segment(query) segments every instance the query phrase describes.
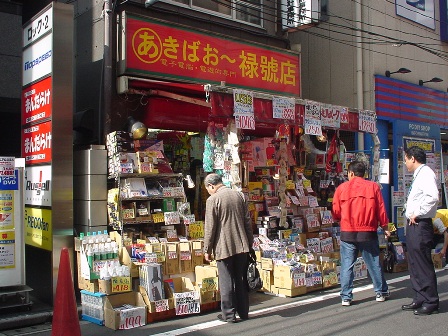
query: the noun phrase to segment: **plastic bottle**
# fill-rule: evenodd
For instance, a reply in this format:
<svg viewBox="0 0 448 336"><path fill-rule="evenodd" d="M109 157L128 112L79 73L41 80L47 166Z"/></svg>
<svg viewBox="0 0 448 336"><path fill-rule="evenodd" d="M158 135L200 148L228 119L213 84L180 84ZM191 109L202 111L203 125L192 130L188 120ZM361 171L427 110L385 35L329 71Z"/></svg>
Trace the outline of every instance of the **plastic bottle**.
<svg viewBox="0 0 448 336"><path fill-rule="evenodd" d="M100 260L101 256L100 258L99 244L98 239L96 239L94 245L93 243L93 248L94 260Z"/></svg>
<svg viewBox="0 0 448 336"><path fill-rule="evenodd" d="M88 263L90 267L91 270L93 267L93 259L94 259L93 255L92 246L90 245L88 245L87 252L87 257Z"/></svg>

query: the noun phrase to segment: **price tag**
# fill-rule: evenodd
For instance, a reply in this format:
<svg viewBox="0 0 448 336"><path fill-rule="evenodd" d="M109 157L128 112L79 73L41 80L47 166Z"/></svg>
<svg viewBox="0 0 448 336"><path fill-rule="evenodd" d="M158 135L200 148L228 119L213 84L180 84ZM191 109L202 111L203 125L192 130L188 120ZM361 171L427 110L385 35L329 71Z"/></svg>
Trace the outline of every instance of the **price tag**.
<svg viewBox="0 0 448 336"><path fill-rule="evenodd" d="M114 293L126 292L131 291L132 288L131 283L131 277L112 277L111 281L112 291Z"/></svg>

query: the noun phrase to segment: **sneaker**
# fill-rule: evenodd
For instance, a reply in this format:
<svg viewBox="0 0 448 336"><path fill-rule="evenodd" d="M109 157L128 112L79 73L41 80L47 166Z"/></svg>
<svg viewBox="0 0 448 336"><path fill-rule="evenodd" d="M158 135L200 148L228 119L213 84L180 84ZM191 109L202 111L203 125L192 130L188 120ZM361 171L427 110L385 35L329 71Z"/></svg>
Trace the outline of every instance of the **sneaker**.
<svg viewBox="0 0 448 336"><path fill-rule="evenodd" d="M345 299L343 300L342 301L342 306L350 306L351 304L351 300Z"/></svg>
<svg viewBox="0 0 448 336"><path fill-rule="evenodd" d="M448 264L446 264L446 267L445 265L444 270L448 270Z"/></svg>
<svg viewBox="0 0 448 336"><path fill-rule="evenodd" d="M386 300L386 296L381 293L377 293L376 296L376 301L379 302L384 302Z"/></svg>

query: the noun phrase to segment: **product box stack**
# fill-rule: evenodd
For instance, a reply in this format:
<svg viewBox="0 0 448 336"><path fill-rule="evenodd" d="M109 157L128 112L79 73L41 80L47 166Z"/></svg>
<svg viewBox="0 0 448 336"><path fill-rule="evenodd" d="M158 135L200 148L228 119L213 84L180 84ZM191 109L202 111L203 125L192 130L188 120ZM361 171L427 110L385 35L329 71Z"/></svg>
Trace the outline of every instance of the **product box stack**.
<svg viewBox="0 0 448 336"><path fill-rule="evenodd" d="M339 252L332 250L332 240L328 232L314 233L302 234L291 239L279 239L271 240L264 236L257 236L254 243L260 274L263 281L263 286L262 291L277 294L283 296L295 296L324 288L337 286L339 282L340 266L340 257ZM361 279L367 277L367 269L365 263L362 258L358 258L354 267L355 279ZM308 236L312 234L313 237Z"/></svg>
<svg viewBox="0 0 448 336"><path fill-rule="evenodd" d="M168 161L163 153L163 142L156 140L133 140L131 133L123 131L115 131L106 135L106 146L108 153L108 166L109 176L115 176L125 174L131 174L135 173L144 174L164 174L173 173Z"/></svg>

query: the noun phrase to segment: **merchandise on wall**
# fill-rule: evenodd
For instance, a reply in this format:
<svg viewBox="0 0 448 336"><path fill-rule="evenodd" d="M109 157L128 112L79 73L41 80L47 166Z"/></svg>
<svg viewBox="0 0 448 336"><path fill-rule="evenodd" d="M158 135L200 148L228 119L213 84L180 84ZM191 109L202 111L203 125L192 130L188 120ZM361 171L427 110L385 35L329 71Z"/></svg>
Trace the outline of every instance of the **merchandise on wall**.
<svg viewBox="0 0 448 336"><path fill-rule="evenodd" d="M109 186L107 207L110 231L110 238L84 237L80 241L80 288L89 292L106 294L103 314L97 319L86 314L86 319L116 329L128 328L177 315L193 314L218 307L219 297L219 281L216 266L204 264L203 253L204 215L206 195L202 179L210 172L220 173L228 187L242 191L246 197L251 214L259 269L264 283L263 291L286 297L297 296L310 291L338 285L339 229L331 214L331 204L334 190L344 179L344 167L357 156L350 156L344 143L348 133L375 129L372 114L285 97L261 95L246 91L209 87L207 94L212 107L205 133L193 136L186 131L158 131L135 140L130 132L116 131L107 135ZM356 278L366 277L366 267L361 258L356 265ZM97 302L86 306L96 315ZM126 310L123 316L113 315L117 309ZM195 192L190 195L189 186L193 186ZM113 259L101 259L111 253ZM366 128L360 129L360 121Z"/></svg>

